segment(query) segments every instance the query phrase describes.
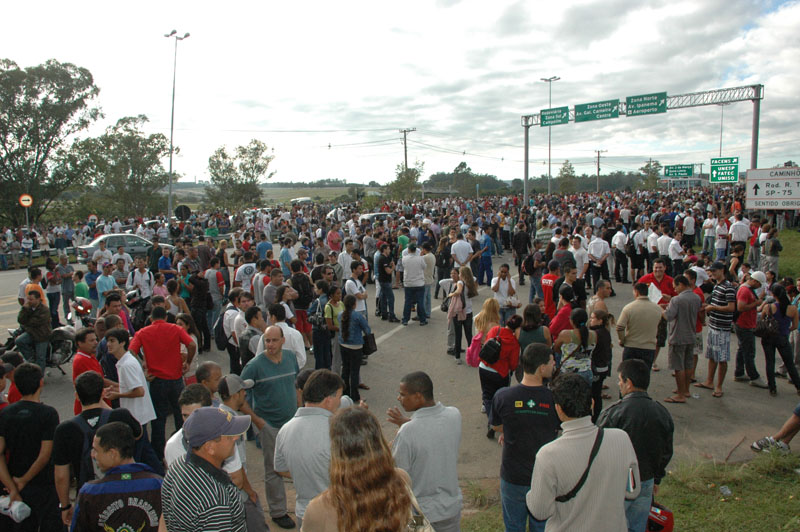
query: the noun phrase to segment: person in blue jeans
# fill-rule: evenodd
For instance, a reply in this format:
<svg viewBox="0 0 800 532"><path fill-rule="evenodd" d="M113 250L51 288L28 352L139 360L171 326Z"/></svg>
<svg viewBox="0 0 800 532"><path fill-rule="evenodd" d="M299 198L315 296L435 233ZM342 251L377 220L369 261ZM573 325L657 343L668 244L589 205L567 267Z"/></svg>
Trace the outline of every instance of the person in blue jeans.
<svg viewBox="0 0 800 532"><path fill-rule="evenodd" d="M342 359L342 377L345 383L343 394L352 398L356 403L360 400L359 387L361 361L363 357L364 334L370 334L371 330L364 315L355 311L356 299L353 295L348 295L343 298L344 310L338 316L341 325L338 336Z"/></svg>
<svg viewBox="0 0 800 532"><path fill-rule="evenodd" d="M623 429L628 435L635 451L639 468L640 484L640 492L636 499L625 501L625 511L629 532L640 532L645 531L653 497L657 493L659 484L666 474L666 468L673 454L673 439L674 425L670 414L664 406L650 398L647 392L650 381L650 367L643 361L636 358L622 361L618 367L619 387L622 399L610 406L600 414L597 423L598 427Z"/></svg>
<svg viewBox="0 0 800 532"><path fill-rule="evenodd" d="M479 269L477 277L477 281L479 285L484 284L489 284L493 278L492 261L492 251L493 247L492 230L491 225L481 238L481 251ZM486 282L483 281L485 275Z"/></svg>
<svg viewBox="0 0 800 532"><path fill-rule="evenodd" d="M546 521L537 520L529 513L526 502L526 494L531 488L531 481L536 455L540 447L554 440L560 425L552 393L543 381L552 378L555 364L551 349L544 344L532 343L523 350L520 362L524 373L520 386L506 387L498 390L493 398L490 414L490 424L495 432L499 432L503 448L500 475L500 487L503 518L506 532L541 532L545 530Z"/></svg>

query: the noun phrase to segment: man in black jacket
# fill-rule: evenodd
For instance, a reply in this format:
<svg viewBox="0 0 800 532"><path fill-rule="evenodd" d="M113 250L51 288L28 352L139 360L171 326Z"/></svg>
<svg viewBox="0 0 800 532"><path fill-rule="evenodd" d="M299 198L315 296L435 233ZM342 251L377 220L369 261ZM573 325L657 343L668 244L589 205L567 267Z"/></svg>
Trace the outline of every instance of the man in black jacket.
<svg viewBox="0 0 800 532"><path fill-rule="evenodd" d="M673 455L673 438L674 426L671 416L664 406L650 398L647 392L650 378L650 371L648 365L637 359L630 359L622 362L618 367L619 385L623 398L602 412L596 424L600 427L620 428L628 433L637 456L641 486L640 494L636 499L625 502L629 532L645 532L653 495L658 493L658 486L666 473L666 467Z"/></svg>

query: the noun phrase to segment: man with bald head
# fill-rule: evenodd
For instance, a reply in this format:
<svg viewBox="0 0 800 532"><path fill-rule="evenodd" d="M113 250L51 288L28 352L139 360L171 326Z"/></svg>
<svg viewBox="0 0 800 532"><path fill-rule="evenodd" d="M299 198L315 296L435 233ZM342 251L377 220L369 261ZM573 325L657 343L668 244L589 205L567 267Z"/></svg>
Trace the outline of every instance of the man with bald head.
<svg viewBox="0 0 800 532"><path fill-rule="evenodd" d="M264 457L265 481L265 490L271 518L283 528L291 528L295 525L287 526L291 520L287 513L287 503L283 480L274 470L275 443L278 432L285 423L292 419L297 409L297 402L294 382L299 370L297 359L293 352L284 348L285 339L281 327L271 326L266 329L263 337L264 351L259 352L246 364L241 374L242 379L255 381L251 394L254 412L266 422L259 435Z"/></svg>

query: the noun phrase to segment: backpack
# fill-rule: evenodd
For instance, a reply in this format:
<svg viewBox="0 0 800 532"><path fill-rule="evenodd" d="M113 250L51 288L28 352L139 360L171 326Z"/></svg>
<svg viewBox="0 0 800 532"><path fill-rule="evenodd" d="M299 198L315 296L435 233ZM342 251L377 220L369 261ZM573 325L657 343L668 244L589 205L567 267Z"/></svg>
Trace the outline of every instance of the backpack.
<svg viewBox="0 0 800 532"><path fill-rule="evenodd" d="M534 264L534 254L532 253L527 255L522 264L522 272L527 275L532 276L535 270Z"/></svg>
<svg viewBox="0 0 800 532"><path fill-rule="evenodd" d="M101 409L98 421L94 427L90 426L84 417L80 415L73 418L83 434L83 444L80 465L80 469L77 473L78 482L77 489L79 490L82 485L87 482L95 479L102 478L103 474L91 456L94 434L103 425L108 422L112 409Z"/></svg>
<svg viewBox="0 0 800 532"><path fill-rule="evenodd" d="M481 348L479 354L479 358L487 364L495 364L499 359L502 345L499 337L500 331L498 331L497 335L487 340Z"/></svg>
<svg viewBox="0 0 800 532"><path fill-rule="evenodd" d="M640 231L635 231L628 235L627 243L625 247L627 255L632 258L638 255L637 247L634 241L634 236Z"/></svg>
<svg viewBox="0 0 800 532"><path fill-rule="evenodd" d="M225 316L228 311L234 309L234 306L229 306L220 314L214 326L213 333L215 344L218 350L225 351L227 347L230 336L226 335L223 326Z"/></svg>

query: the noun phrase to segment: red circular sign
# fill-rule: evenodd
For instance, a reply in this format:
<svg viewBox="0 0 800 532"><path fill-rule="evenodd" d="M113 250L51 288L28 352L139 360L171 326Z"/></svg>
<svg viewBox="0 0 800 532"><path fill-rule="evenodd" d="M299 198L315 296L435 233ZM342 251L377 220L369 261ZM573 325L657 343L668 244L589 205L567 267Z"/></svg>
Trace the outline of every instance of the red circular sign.
<svg viewBox="0 0 800 532"><path fill-rule="evenodd" d="M33 199L31 195L27 194L22 194L19 198L19 203L21 206L26 208L31 207L33 203Z"/></svg>

